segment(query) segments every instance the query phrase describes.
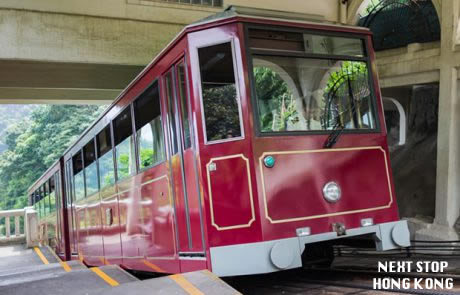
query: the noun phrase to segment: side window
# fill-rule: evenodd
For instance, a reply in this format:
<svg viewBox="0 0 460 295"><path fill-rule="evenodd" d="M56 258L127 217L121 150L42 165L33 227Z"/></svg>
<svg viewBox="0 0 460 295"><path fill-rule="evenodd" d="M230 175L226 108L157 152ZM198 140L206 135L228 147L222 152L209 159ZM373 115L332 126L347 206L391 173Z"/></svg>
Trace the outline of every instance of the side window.
<svg viewBox="0 0 460 295"><path fill-rule="evenodd" d="M75 196L75 200L79 200L84 198L85 196L84 178L83 163L82 154L80 150L76 155L73 156L73 172L74 184Z"/></svg>
<svg viewBox="0 0 460 295"><path fill-rule="evenodd" d="M230 42L202 48L198 50L202 87L202 93L207 141L213 141L239 137L242 136L240 121L239 105L236 85L232 52L232 44Z"/></svg>
<svg viewBox="0 0 460 295"><path fill-rule="evenodd" d="M38 190L38 197L39 203L38 201L39 216L41 219L44 215L43 214L43 202L44 204L43 197L43 188L41 185Z"/></svg>
<svg viewBox="0 0 460 295"><path fill-rule="evenodd" d="M44 196L44 216L48 216L50 212L49 195L49 187L48 182L46 182L43 184Z"/></svg>
<svg viewBox="0 0 460 295"><path fill-rule="evenodd" d="M110 131L110 125L109 125L97 135L96 139L97 143L97 153L99 169L99 179L100 187L102 188L113 185L115 183L114 168L113 156L112 143Z"/></svg>
<svg viewBox="0 0 460 295"><path fill-rule="evenodd" d="M184 139L184 150L190 148L191 146L190 128L188 104L188 97L186 81L186 71L184 63L180 63L177 67L177 73L179 92L179 99L181 111Z"/></svg>
<svg viewBox="0 0 460 295"><path fill-rule="evenodd" d="M141 170L164 160L165 158L165 152L163 131L162 126L160 100L158 83L156 81L147 91L134 102L135 123L136 129L136 135L138 148L139 166Z"/></svg>
<svg viewBox="0 0 460 295"><path fill-rule="evenodd" d="M55 187L55 183L54 176L50 178L49 183L50 192L49 196L50 200L50 212L54 212L56 209L56 198Z"/></svg>
<svg viewBox="0 0 460 295"><path fill-rule="evenodd" d="M67 202L68 208L70 208L72 201L71 203L73 192L72 186L71 167L71 159L69 159L68 161L67 159L65 170L65 181L66 185L65 185Z"/></svg>
<svg viewBox="0 0 460 295"><path fill-rule="evenodd" d="M83 151L85 168L85 174L86 196L90 196L95 193L98 192L99 188L98 182L96 156L94 140L91 140L84 146Z"/></svg>
<svg viewBox="0 0 460 295"><path fill-rule="evenodd" d="M134 139L132 135L132 130L131 107L129 106L115 119L113 124L114 130L115 150L116 156L117 178L119 181L135 173L136 167L135 162L135 158Z"/></svg>
<svg viewBox="0 0 460 295"><path fill-rule="evenodd" d="M176 126L174 99L172 72L166 74L164 80L165 82L166 100L168 104L169 129L171 140L171 155L175 155L178 151L178 148Z"/></svg>

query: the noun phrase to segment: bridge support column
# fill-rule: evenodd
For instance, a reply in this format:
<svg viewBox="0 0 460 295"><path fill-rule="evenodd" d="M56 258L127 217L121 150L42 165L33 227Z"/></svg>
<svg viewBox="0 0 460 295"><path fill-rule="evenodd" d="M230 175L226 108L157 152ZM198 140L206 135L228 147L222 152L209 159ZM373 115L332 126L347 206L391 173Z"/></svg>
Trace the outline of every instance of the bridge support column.
<svg viewBox="0 0 460 295"><path fill-rule="evenodd" d="M434 223L427 225L416 232L415 238L424 239L447 240L458 240L458 235L453 227L459 216L460 209L460 91L458 83L458 70L451 64L454 57L454 40L458 19L459 0L444 0L442 4L441 33L441 45L439 99L438 133L437 146L436 206Z"/></svg>

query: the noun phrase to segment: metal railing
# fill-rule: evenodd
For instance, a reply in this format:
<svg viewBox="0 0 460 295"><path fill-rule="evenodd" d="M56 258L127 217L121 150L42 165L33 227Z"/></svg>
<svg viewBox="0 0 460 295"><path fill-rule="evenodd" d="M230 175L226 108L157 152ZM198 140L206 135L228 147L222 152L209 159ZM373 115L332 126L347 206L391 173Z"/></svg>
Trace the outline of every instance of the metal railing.
<svg viewBox="0 0 460 295"><path fill-rule="evenodd" d="M4 234L2 229L0 232L0 243L18 242L19 243L25 240L28 247L35 246L38 242L38 227L37 212L31 207L27 207L23 209L8 210L0 211L0 223L4 220L3 228L5 229ZM12 223L14 226L14 231L12 231ZM13 224L11 221L13 218Z"/></svg>

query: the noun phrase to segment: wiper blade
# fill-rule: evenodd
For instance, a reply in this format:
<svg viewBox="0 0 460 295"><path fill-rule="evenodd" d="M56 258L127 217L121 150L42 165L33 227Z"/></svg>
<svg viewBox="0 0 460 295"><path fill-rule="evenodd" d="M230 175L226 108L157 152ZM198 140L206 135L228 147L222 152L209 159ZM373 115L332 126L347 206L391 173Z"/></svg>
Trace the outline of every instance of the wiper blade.
<svg viewBox="0 0 460 295"><path fill-rule="evenodd" d="M330 133L323 146L323 148L331 148L337 143L340 136L345 128L342 123L340 119L340 114L337 113L336 119L336 123L333 128L333 131ZM348 109L351 109L351 117L354 121L356 112L355 100L354 96L350 79L347 76L348 89L348 93L351 99L351 107Z"/></svg>
<svg viewBox="0 0 460 295"><path fill-rule="evenodd" d="M330 133L323 146L323 148L331 148L337 143L338 139L342 133L343 130L345 129L343 125L341 124L336 124L334 127L332 132Z"/></svg>

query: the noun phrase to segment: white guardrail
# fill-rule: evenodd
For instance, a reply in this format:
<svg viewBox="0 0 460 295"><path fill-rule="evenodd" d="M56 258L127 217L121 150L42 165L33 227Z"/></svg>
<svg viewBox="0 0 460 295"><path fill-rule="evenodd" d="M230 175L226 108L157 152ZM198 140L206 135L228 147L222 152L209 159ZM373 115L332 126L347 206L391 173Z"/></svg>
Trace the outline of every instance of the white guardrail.
<svg viewBox="0 0 460 295"><path fill-rule="evenodd" d="M0 231L0 243L21 243L25 239L26 243L28 247L33 247L38 245L38 221L37 212L31 207L25 207L24 209L20 209L0 211L0 221L5 220L4 223L5 234L3 236L3 230ZM11 232L11 219L14 219L14 232ZM23 221L23 228L21 225L21 218Z"/></svg>

